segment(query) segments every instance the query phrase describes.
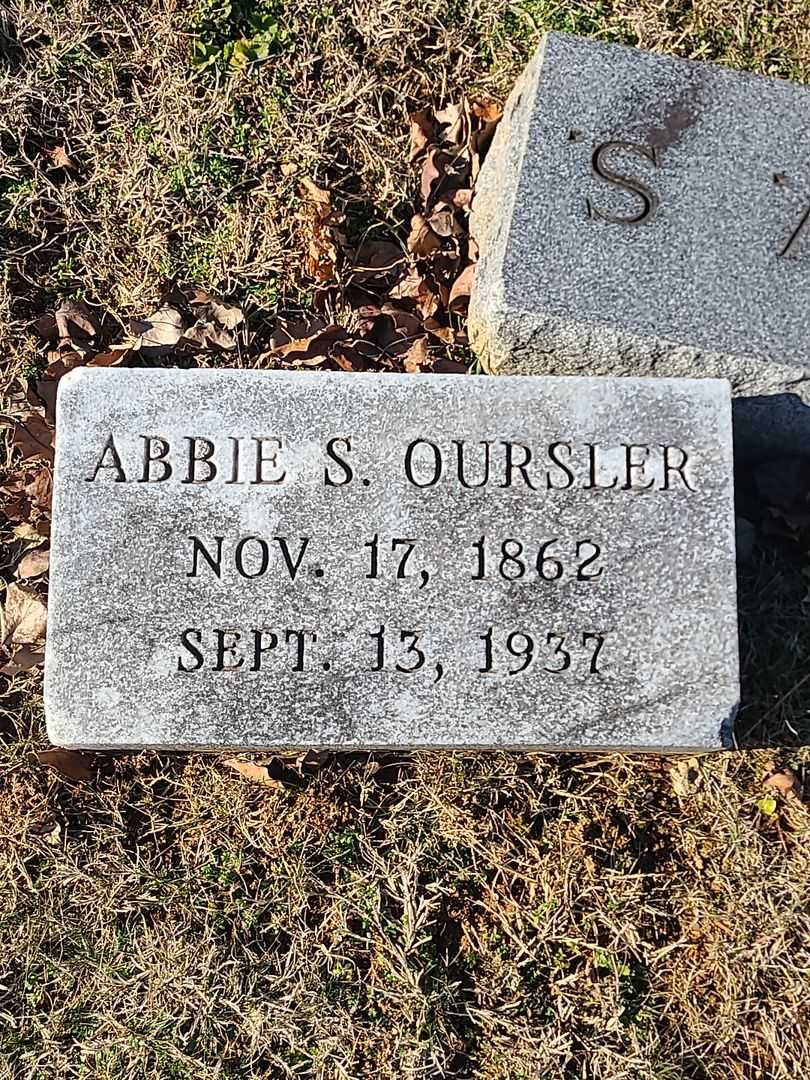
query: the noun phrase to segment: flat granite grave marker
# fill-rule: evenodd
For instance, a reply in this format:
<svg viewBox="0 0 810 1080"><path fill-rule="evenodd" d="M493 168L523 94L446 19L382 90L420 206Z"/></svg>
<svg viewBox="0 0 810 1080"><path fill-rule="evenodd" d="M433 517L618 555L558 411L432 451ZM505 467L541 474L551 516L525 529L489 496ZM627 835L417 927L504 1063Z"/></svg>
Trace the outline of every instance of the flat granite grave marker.
<svg viewBox="0 0 810 1080"><path fill-rule="evenodd" d="M72 747L547 747L708 748L728 745L738 686L729 390L722 381L390 375L235 371L82 369L65 376L59 387L46 687L47 728L54 743Z"/></svg>
<svg viewBox="0 0 810 1080"><path fill-rule="evenodd" d="M470 307L471 343L493 373L702 376L729 378L734 396L735 448L746 455L810 451L810 88L702 63L682 60L550 32L513 91L478 181L471 226L481 252Z"/></svg>

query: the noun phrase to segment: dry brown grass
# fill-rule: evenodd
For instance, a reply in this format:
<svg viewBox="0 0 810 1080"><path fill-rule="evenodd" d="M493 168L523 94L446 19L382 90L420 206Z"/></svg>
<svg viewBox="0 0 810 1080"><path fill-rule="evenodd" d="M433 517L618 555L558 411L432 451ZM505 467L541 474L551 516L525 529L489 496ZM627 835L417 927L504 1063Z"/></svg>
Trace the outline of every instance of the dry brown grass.
<svg viewBox="0 0 810 1080"><path fill-rule="evenodd" d="M0 801L2 912L0 919L0 1075L11 1077L352 1077L623 1078L794 1077L810 1058L808 1043L808 815L795 803L766 815L757 806L769 754L730 755L677 764L622 758L442 754L390 759L341 756L304 769L287 768L277 791L247 784L211 758L105 757L91 785L71 785L32 763L24 741L4 755Z"/></svg>
<svg viewBox="0 0 810 1080"><path fill-rule="evenodd" d="M0 704L0 1072L1 1080L247 1080L255 1077L701 1080L797 1077L810 1067L809 814L797 800L769 799L761 778L774 767L808 768L807 750L750 751L680 763L651 758L495 754L331 757L302 763L271 761L276 787L250 785L214 757L100 756L89 784L72 782L39 766L31 751L45 745L39 677L31 672L11 679ZM312 286L302 276L296 179L307 174L335 190L353 235L400 236L414 179L407 163L406 112L468 88L503 96L542 30L552 26L801 79L810 79L810 20L806 0L741 5L724 2L461 3L457 0L265 1L262 11L279 16L271 61L232 70L221 52L242 30L214 4L12 1L0 9L0 245L0 331L6 394L42 362L29 321L67 295L98 303L122 321L151 311L164 276L173 273L244 303L255 326L282 304L307 306ZM768 547L742 575L744 702L741 731L792 742L809 731L810 690L803 568ZM193 35L220 52L224 63L201 72L189 63ZM6 532L1 575L10 578L21 545ZM63 145L77 168L55 169L44 151Z"/></svg>

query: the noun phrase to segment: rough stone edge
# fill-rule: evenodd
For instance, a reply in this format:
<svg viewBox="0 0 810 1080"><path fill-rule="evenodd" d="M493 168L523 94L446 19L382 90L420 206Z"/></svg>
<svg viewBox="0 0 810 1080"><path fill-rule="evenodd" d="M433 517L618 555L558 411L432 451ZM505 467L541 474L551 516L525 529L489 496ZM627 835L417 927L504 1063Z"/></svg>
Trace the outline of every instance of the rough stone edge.
<svg viewBox="0 0 810 1080"><path fill-rule="evenodd" d="M65 548L65 544L60 542L60 487L59 480L66 456L65 440L58 437L62 424L70 423L73 399L80 395L84 381L94 378L94 373L110 369L79 367L67 373L58 382L56 403L56 443L53 478L50 579L52 583L59 575L60 549ZM71 726L69 718L64 718L60 689L61 680L58 671L55 623L57 611L63 604L58 592L52 586L49 590L49 629L46 635L43 680L43 704L48 740L55 745L70 749L81 749L80 745L59 739L60 729Z"/></svg>
<svg viewBox="0 0 810 1080"><path fill-rule="evenodd" d="M775 452L808 454L810 446L810 376L810 367L788 366L754 354L736 354L702 348L670 339L636 334L610 324L563 319L551 313L533 312L506 308L501 291L501 305L492 312L486 331L480 331L475 344L484 350L481 360L490 375L543 375L631 377L723 378L731 384L735 414L734 435L735 449L739 460L758 459ZM783 394L787 400L776 402L773 398Z"/></svg>
<svg viewBox="0 0 810 1080"><path fill-rule="evenodd" d="M468 312L468 331L471 345L487 371L496 374L496 365L490 366L490 340L495 325L499 326L508 317L501 273L493 274L490 268L502 267L510 236L514 207L527 145L535 98L547 47L551 35L547 33L508 96L502 117L477 181L470 219L470 236L478 244L479 256Z"/></svg>
<svg viewBox="0 0 810 1080"><path fill-rule="evenodd" d="M535 753L610 753L634 755L651 754L663 755L712 754L741 749L735 742L723 736L722 743L708 745L704 743L684 744L600 744L578 743L565 744L547 743L436 743L428 744L406 743L354 743L302 744L285 742L256 744L164 743L149 743L127 742L118 743L64 742L55 741L48 732L50 742L59 748L92 753L125 753L149 750L158 753L246 753L280 751L295 753L313 750L323 750L332 753L385 752L409 752L430 753L491 751L496 752ZM722 722L722 731L726 731L731 720L727 719Z"/></svg>

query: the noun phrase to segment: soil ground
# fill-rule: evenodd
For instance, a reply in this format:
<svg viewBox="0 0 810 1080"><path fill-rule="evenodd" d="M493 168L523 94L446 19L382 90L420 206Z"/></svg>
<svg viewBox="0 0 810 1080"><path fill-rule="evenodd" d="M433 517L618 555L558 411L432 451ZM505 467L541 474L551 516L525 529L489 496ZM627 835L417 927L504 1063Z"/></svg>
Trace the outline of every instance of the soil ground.
<svg viewBox="0 0 810 1080"><path fill-rule="evenodd" d="M785 798L762 782L773 770L807 771L810 688L806 553L768 538L752 475L740 474L738 499L760 530L752 561L741 569L742 744L767 740L774 748L687 759L601 755L416 754L407 756L311 755L302 760L263 758L269 781L251 784L216 756L98 755L85 782L45 768L33 753L46 746L39 668L5 679L0 706L0 1080L246 1080L254 1077L676 1080L793 1078L810 1069L810 819L801 798ZM310 176L339 202L349 234L401 242L416 179L408 160L408 112L470 92L502 99L545 29L555 28L810 82L810 11L805 0L743 4L723 0L485 3L427 0L145 2L7 0L0 8L0 351L5 409L46 361L31 322L69 297L100 305L122 324L153 311L165 277L193 282L243 307L254 327L271 322L279 307L307 310L314 292L305 275L298 178ZM27 542L9 526L3 532L2 578L10 582Z"/></svg>

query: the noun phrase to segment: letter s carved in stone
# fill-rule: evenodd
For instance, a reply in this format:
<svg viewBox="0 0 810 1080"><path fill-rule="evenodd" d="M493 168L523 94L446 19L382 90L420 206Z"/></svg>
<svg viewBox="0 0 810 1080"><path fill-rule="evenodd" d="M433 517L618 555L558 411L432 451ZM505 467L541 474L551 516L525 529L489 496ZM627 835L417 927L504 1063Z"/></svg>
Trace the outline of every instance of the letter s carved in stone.
<svg viewBox="0 0 810 1080"><path fill-rule="evenodd" d="M660 166L660 152L658 148L622 141L607 141L599 145L595 150L592 157L592 167L596 176L609 183L634 193L641 199L641 206L635 214L624 216L609 213L595 206L590 198L586 198L588 213L592 219L599 219L615 224L636 225L653 220L659 205L659 197L652 189L637 179L617 172L608 165L605 158L611 151L616 150L635 153L648 159L656 167Z"/></svg>

